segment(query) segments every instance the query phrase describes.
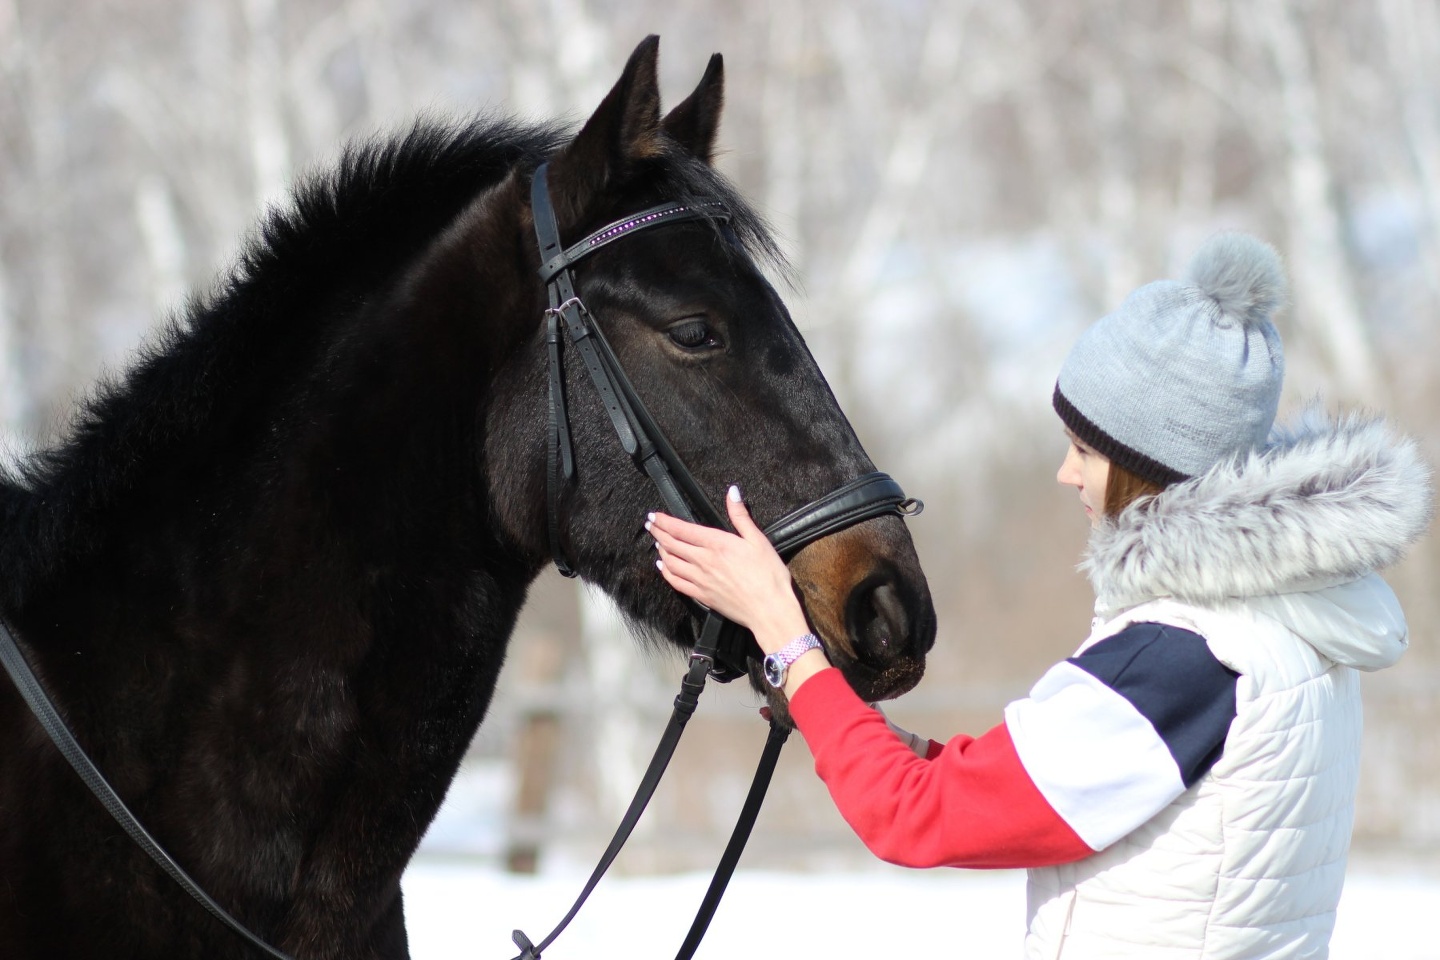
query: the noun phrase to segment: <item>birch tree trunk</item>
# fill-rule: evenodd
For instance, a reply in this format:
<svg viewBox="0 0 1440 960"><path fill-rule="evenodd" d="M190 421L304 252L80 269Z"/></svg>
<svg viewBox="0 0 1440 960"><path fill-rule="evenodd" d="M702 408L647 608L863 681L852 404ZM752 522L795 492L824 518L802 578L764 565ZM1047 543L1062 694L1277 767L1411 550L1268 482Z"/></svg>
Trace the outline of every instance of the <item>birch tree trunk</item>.
<svg viewBox="0 0 1440 960"><path fill-rule="evenodd" d="M1436 109L1436 91L1440 84L1440 12L1431 0L1385 0L1379 5L1403 119L1403 138L1431 229L1424 233L1426 269L1422 272L1432 297L1440 300L1440 116Z"/></svg>
<svg viewBox="0 0 1440 960"><path fill-rule="evenodd" d="M1260 42L1271 58L1280 90L1278 128L1286 162L1282 176L1290 196L1283 209L1287 227L1287 249L1296 306L1292 320L1322 344L1339 397L1384 406L1384 396L1379 361L1364 322L1345 245L1341 217L1335 203L1336 187L1327 154L1310 54L1291 0L1258 0L1246 8L1254 14Z"/></svg>
<svg viewBox="0 0 1440 960"><path fill-rule="evenodd" d="M168 183L159 176L141 177L135 188L135 214L150 269L150 299L156 316L179 308L183 305L188 289L185 236L175 206L173 194Z"/></svg>
<svg viewBox="0 0 1440 960"><path fill-rule="evenodd" d="M281 83L283 76L282 32L278 0L242 0L247 42L243 70L254 200L259 209L284 197L292 170L290 142L285 123L285 93Z"/></svg>

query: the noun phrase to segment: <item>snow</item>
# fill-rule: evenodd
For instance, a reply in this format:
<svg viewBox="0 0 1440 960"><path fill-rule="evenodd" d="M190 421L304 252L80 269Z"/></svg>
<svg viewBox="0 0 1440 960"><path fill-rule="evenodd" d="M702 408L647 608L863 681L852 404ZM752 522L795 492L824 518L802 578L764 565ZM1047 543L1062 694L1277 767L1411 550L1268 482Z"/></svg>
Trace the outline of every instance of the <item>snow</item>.
<svg viewBox="0 0 1440 960"><path fill-rule="evenodd" d="M895 955L994 957L1019 956L1024 920L1024 872L914 871L880 869L823 875L738 871L696 957L723 958L754 955L761 944L766 956L869 957ZM533 877L516 877L477 863L422 856L411 865L403 884L413 960L514 957L511 929L521 928L537 943L564 914L583 886L585 875L558 871ZM544 954L545 960L671 957L678 949L708 882L708 875L606 877L568 929ZM1352 867L1341 904L1331 955L1332 960L1438 960L1440 953L1430 925L1440 902L1440 870L1430 863L1397 869Z"/></svg>

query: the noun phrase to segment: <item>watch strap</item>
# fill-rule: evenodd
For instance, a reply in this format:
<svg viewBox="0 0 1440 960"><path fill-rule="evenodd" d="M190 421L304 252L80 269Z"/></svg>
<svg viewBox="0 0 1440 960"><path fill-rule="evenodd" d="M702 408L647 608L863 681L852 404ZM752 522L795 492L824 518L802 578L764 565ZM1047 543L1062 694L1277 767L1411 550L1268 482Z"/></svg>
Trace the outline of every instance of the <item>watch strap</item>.
<svg viewBox="0 0 1440 960"><path fill-rule="evenodd" d="M818 648L822 646L820 639L813 633L807 633L791 641L776 654L777 658L787 667L809 650Z"/></svg>
<svg viewBox="0 0 1440 960"><path fill-rule="evenodd" d="M823 649L823 644L815 634L807 633L796 638L788 643L778 651L767 656L764 662L764 671L767 681L774 687L778 688L784 685L791 664L812 649Z"/></svg>

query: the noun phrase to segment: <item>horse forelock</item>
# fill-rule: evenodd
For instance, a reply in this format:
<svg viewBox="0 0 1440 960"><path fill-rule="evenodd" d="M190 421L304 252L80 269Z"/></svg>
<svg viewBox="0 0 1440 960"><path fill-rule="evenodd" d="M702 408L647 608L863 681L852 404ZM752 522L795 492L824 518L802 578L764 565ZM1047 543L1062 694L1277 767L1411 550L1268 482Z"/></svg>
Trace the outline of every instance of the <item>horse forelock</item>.
<svg viewBox="0 0 1440 960"><path fill-rule="evenodd" d="M745 198L725 176L707 162L677 147L666 154L653 173L651 182L658 193L667 199L690 205L718 202L727 210L729 229L743 250L758 263L766 267L793 286L793 269L784 256L767 221ZM719 221L711 221L713 225L719 227Z"/></svg>

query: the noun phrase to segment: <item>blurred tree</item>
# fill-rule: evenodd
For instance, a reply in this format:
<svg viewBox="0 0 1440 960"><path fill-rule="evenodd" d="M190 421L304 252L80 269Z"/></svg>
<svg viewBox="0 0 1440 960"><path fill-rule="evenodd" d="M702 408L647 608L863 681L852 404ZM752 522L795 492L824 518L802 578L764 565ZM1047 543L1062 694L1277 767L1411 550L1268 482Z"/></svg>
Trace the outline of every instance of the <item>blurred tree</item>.
<svg viewBox="0 0 1440 960"><path fill-rule="evenodd" d="M1061 443L1047 403L1055 369L1076 332L1141 281L1177 274L1202 236L1221 227L1249 228L1279 245L1293 272L1294 306L1282 319L1291 364L1286 403L1312 395L1388 408L1434 452L1440 433L1434 374L1440 282L1440 10L1431 0L1296 0L1054 3L1049 0L893 0L877 3L680 0L400 0L0 0L0 417L8 436L39 440L106 363L113 365L189 293L206 291L267 203L281 202L292 178L333 158L345 139L403 126L418 112L583 118L605 92L633 44L650 31L663 35L662 79L672 104L690 90L712 50L725 52L729 93L720 164L775 222L795 270L788 301L874 458L931 505L914 529L941 608L934 678L896 711L934 734L979 722L1078 639L1088 597L1072 567L1085 535L1067 496L1050 481ZM1369 753L1365 803L1377 835L1440 843L1440 825L1417 812L1440 801L1440 754L1389 756ZM1372 742L1433 719L1440 653L1418 642L1404 673L1378 679ZM1419 638L1440 629L1430 544L1395 574ZM586 676L606 675L627 652L600 610L584 608ZM576 722L570 737L609 736L612 755L640 706L606 724ZM844 826L822 817L804 827L843 838ZM814 800L808 780L780 788Z"/></svg>

